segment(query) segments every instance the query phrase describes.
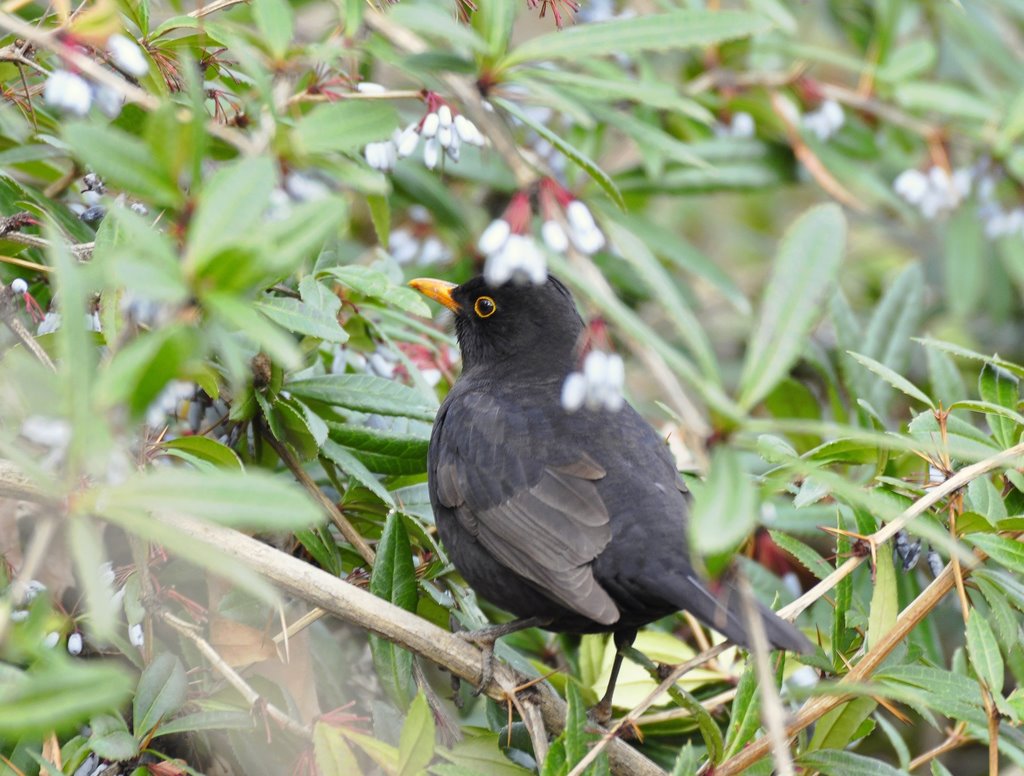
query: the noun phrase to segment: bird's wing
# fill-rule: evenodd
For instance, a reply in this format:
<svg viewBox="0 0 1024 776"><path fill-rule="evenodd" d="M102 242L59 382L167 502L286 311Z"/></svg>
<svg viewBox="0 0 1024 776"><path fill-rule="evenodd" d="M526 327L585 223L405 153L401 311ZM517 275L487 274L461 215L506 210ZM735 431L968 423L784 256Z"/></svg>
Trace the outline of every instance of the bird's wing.
<svg viewBox="0 0 1024 776"><path fill-rule="evenodd" d="M610 517L595 484L606 472L584 453L570 449L548 426L541 410L518 408L513 412L486 393L470 393L450 405L431 445L442 450L431 469L438 499L500 564L537 585L545 594L570 609L604 625L616 622L620 614L613 600L596 580L590 564L611 540Z"/></svg>

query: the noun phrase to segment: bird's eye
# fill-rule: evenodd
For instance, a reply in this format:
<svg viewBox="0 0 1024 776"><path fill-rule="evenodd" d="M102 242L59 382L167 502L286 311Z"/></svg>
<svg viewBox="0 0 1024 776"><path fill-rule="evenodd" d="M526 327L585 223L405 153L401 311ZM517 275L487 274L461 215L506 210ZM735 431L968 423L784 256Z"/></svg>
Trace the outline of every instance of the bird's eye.
<svg viewBox="0 0 1024 776"><path fill-rule="evenodd" d="M494 314L497 308L493 299L488 296L481 296L476 301L474 305L474 310L478 317L483 318L487 318Z"/></svg>

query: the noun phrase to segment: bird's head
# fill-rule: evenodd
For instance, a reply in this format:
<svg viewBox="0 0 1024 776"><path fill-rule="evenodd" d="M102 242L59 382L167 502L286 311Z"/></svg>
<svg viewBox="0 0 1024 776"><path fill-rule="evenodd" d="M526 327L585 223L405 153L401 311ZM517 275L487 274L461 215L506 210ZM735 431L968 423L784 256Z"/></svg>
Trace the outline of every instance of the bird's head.
<svg viewBox="0 0 1024 776"><path fill-rule="evenodd" d="M584 326L568 289L551 275L542 285L507 283L497 287L489 286L481 275L461 285L425 278L412 280L409 285L454 312L456 333L463 359L464 372L475 368L498 369L510 368L521 374L533 373L561 378L574 367Z"/></svg>

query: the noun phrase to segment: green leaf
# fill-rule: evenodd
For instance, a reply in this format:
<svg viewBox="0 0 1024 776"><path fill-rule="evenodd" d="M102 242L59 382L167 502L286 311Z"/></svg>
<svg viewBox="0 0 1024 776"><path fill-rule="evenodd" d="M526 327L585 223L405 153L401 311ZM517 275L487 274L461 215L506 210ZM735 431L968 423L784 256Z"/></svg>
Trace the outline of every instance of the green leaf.
<svg viewBox="0 0 1024 776"><path fill-rule="evenodd" d="M707 479L694 487L694 500L692 517L689 526L689 539L694 552L710 556L734 551L747 537L757 524L758 514L757 492L743 468L736 452L723 445L714 447Z"/></svg>
<svg viewBox="0 0 1024 776"><path fill-rule="evenodd" d="M169 653L161 653L147 666L140 677L133 703L133 729L140 735L146 734L183 705L187 696L188 682L183 664L177 656Z"/></svg>
<svg viewBox="0 0 1024 776"><path fill-rule="evenodd" d="M418 597L418 588L416 580L411 548L402 517L396 512L390 512L378 546L369 587L371 593L408 611L415 611ZM408 707L412 689L412 654L388 641L375 637L371 637L372 652L378 675L393 702L401 709Z"/></svg>
<svg viewBox="0 0 1024 776"><path fill-rule="evenodd" d="M341 327L336 317L331 316L297 299L267 295L255 302L256 308L277 324L286 329L307 336L315 337L328 342L343 343L347 341L348 335Z"/></svg>
<svg viewBox="0 0 1024 776"><path fill-rule="evenodd" d="M196 210L189 224L187 265L199 272L219 253L229 246L243 241L253 227L260 223L270 202L271 191L276 183L277 175L269 156L259 156L228 163L211 176L203 185Z"/></svg>
<svg viewBox="0 0 1024 776"><path fill-rule="evenodd" d="M197 712L176 717L172 721L163 723L153 734L153 738L181 733L190 733L209 730L255 730L255 722L249 713L240 711L198 711Z"/></svg>
<svg viewBox="0 0 1024 776"><path fill-rule="evenodd" d="M811 770L816 770L827 776L907 776L907 772L893 767L878 759L840 750L821 749L802 754L797 760L797 764Z"/></svg>
<svg viewBox="0 0 1024 776"><path fill-rule="evenodd" d="M922 81L900 83L895 90L895 98L897 103L910 110L933 113L965 120L986 123L998 120L998 112L995 107L977 94L948 84Z"/></svg>
<svg viewBox="0 0 1024 776"><path fill-rule="evenodd" d="M359 425L329 423L330 435L332 439L348 449L372 471L387 474L413 474L425 471L428 438L403 434L398 434L367 426Z"/></svg>
<svg viewBox="0 0 1024 776"><path fill-rule="evenodd" d="M90 635L97 641L106 642L113 634L115 626L114 592L111 586L101 577L101 567L106 558L103 546L101 526L89 518L80 517L67 522L68 546L71 551L75 565L77 581L84 591L89 614L88 626Z"/></svg>
<svg viewBox="0 0 1024 776"><path fill-rule="evenodd" d="M846 224L839 206L828 204L814 207L802 215L787 231L776 255L771 276L763 296L760 318L755 325L740 380L740 395L738 403L749 410L765 397L796 361L804 345L804 340L819 316L823 303L832 294L836 273L844 252Z"/></svg>
<svg viewBox="0 0 1024 776"><path fill-rule="evenodd" d="M86 663L63 659L47 662L36 670L24 671L12 668L3 672L0 687L0 733L9 741L23 735L42 734L55 730L64 731L84 721L91 715L114 710L130 696L132 684L131 678L124 668L111 662L93 661Z"/></svg>
<svg viewBox="0 0 1024 776"><path fill-rule="evenodd" d="M674 280L638 236L615 223L607 223L605 227L611 240L620 251L622 255L635 269L639 280L648 288L652 298L657 300L672 323L678 335L688 346L705 377L716 383L720 382L719 370L713 348L701 323L677 287Z"/></svg>
<svg viewBox="0 0 1024 776"><path fill-rule="evenodd" d="M185 375L187 363L201 348L194 328L172 324L136 338L117 351L100 373L95 386L96 401L102 407L110 409L125 403L133 418L140 418L171 380Z"/></svg>
<svg viewBox="0 0 1024 776"><path fill-rule="evenodd" d="M506 99L494 97L490 100L497 106L508 112L550 143L572 161L583 169L605 192L619 208L625 210L625 203L618 188L610 176L602 169L592 159L524 111L517 105Z"/></svg>
<svg viewBox="0 0 1024 776"><path fill-rule="evenodd" d="M570 682L566 689L566 697L567 703L564 736L565 757L568 765L572 766L579 762L587 753L589 740L593 737L587 735L585 731L587 722L585 706L575 683Z"/></svg>
<svg viewBox="0 0 1024 776"><path fill-rule="evenodd" d="M340 468L344 473L353 478L376 495L389 507L394 507L394 501L390 493L360 460L348 449L328 439L321 447L321 454Z"/></svg>
<svg viewBox="0 0 1024 776"><path fill-rule="evenodd" d="M990 362L985 362L979 376L978 391L982 400L1011 410L1015 415L1020 396L1019 379L1009 372ZM998 415L993 415L988 418L989 424L998 443L1004 448L1012 447L1018 440L1020 433L1020 426L1018 422L1010 418Z"/></svg>
<svg viewBox="0 0 1024 776"><path fill-rule="evenodd" d="M984 516L989 523L994 526L1002 520L1008 517L1006 506L1000 493L988 478L980 477L968 483L967 494L967 503L970 509Z"/></svg>
<svg viewBox="0 0 1024 776"><path fill-rule="evenodd" d="M814 733L807 747L808 751L827 749L844 748L854 740L863 723L879 704L873 698L861 697L842 704L828 712L815 724Z"/></svg>
<svg viewBox="0 0 1024 776"><path fill-rule="evenodd" d="M498 735L487 731L480 732L479 729L470 728L470 733L451 748L438 747L437 754L453 765L461 768L460 774L487 774L487 776L526 776L535 772L514 763L504 753L500 747Z"/></svg>
<svg viewBox="0 0 1024 776"><path fill-rule="evenodd" d="M831 573L832 569L824 559L815 550L799 540L783 532L769 529L769 533L772 539L780 548L794 557L802 565L818 578L823 579Z"/></svg>
<svg viewBox="0 0 1024 776"><path fill-rule="evenodd" d="M436 406L429 404L423 394L414 389L393 381L370 375L339 374L291 381L285 386L294 396L362 412L415 418L421 420L432 421L436 412Z"/></svg>
<svg viewBox="0 0 1024 776"><path fill-rule="evenodd" d="M966 537L973 545L983 551L995 562L1018 574L1024 573L1024 542L996 535L983 533L974 533Z"/></svg>
<svg viewBox="0 0 1024 776"><path fill-rule="evenodd" d="M204 436L186 436L163 442L159 445L165 453L173 455L178 452L185 453L213 464L220 468L241 472L244 468L240 458L236 452L222 443Z"/></svg>
<svg viewBox="0 0 1024 776"><path fill-rule="evenodd" d="M399 763L398 772L399 776L418 776L433 758L435 743L435 724L432 711L423 692L419 692L409 706L399 743Z"/></svg>
<svg viewBox="0 0 1024 776"><path fill-rule="evenodd" d="M676 268L693 275L710 284L742 315L749 315L751 311L751 304L734 280L714 261L681 236L647 218L631 213L616 212L610 216L636 234L643 235L644 241L649 248Z"/></svg>
<svg viewBox="0 0 1024 776"><path fill-rule="evenodd" d="M184 197L177 184L157 162L149 147L136 137L108 124L94 125L83 122L72 122L64 127L63 138L77 156L105 180L107 184L124 190L156 205L177 208L183 203Z"/></svg>
<svg viewBox="0 0 1024 776"><path fill-rule="evenodd" d="M383 246L389 246L391 219L391 212L388 197L381 195L368 195L366 198L367 206L369 210L378 242Z"/></svg>
<svg viewBox="0 0 1024 776"><path fill-rule="evenodd" d="M323 519L319 508L298 486L281 477L263 471L235 472L225 470L211 473L176 468L152 470L145 474L138 474L118 485L102 486L95 488L94 507L98 513L133 511L172 514L181 513L231 527L278 530L306 527Z"/></svg>
<svg viewBox="0 0 1024 776"><path fill-rule="evenodd" d="M348 265L326 268L328 272L346 286L359 294L376 299L389 306L405 310L419 316L430 317L432 312L421 295L409 288L394 285L384 273L359 265Z"/></svg>
<svg viewBox="0 0 1024 776"><path fill-rule="evenodd" d="M851 351L847 351L849 356L894 387L911 397L925 404L930 408L934 408L932 401L927 395L908 380L883 364L868 356Z"/></svg>
<svg viewBox="0 0 1024 776"><path fill-rule="evenodd" d="M104 714L91 718L89 724L92 732L89 738L89 748L99 756L106 760L121 761L134 757L139 753L139 744L129 731L123 719L119 716Z"/></svg>
<svg viewBox="0 0 1024 776"><path fill-rule="evenodd" d="M945 257L945 270L944 287L947 305L952 314L963 320L976 311L984 298L988 279L991 275L991 258L983 232L983 221L969 208L960 208L952 214L946 225L946 233L943 242Z"/></svg>
<svg viewBox="0 0 1024 776"><path fill-rule="evenodd" d="M370 142L379 141L389 137L398 125L398 116L393 106L382 101L352 100L318 105L298 121L292 133L292 142L297 153L311 155L339 152L357 151Z"/></svg>
<svg viewBox="0 0 1024 776"><path fill-rule="evenodd" d="M486 63L490 64L505 54L519 8L517 0L495 0L478 6L471 19L473 27L487 43L487 56Z"/></svg>
<svg viewBox="0 0 1024 776"><path fill-rule="evenodd" d="M358 758L349 746L341 730L319 721L314 727L313 738L315 762L319 773L323 776L350 776L364 772Z"/></svg>
<svg viewBox="0 0 1024 776"><path fill-rule="evenodd" d="M992 694L1001 696L1005 677L1005 669L1001 653L993 631L986 619L977 609L972 609L968 619L966 635L968 652L976 673Z"/></svg>
<svg viewBox="0 0 1024 776"><path fill-rule="evenodd" d="M898 588L892 553L884 551L876 554L875 576L869 613L867 643L869 648L874 648L880 641L895 625L899 611Z"/></svg>
<svg viewBox="0 0 1024 776"><path fill-rule="evenodd" d="M742 674L736 689L736 695L732 706L729 723L724 744L723 758L728 759L738 752L753 738L761 724L760 705L760 695L758 691L758 681L753 661L749 661Z"/></svg>
<svg viewBox="0 0 1024 776"><path fill-rule="evenodd" d="M275 59L282 60L287 51L294 32L294 18L289 4L284 0L254 0L252 7L253 15L262 37L266 42Z"/></svg>
<svg viewBox="0 0 1024 776"><path fill-rule="evenodd" d="M229 328L244 334L276 361L287 369L297 369L302 366L302 358L297 345L293 337L258 313L255 307L239 298L237 294L222 292L208 293L203 299L204 305Z"/></svg>
<svg viewBox="0 0 1024 776"><path fill-rule="evenodd" d="M911 337L917 329L924 310L922 299L925 283L920 264L914 263L908 266L886 289L868 325L861 342L851 349L858 351L883 364L897 373L905 372L909 364ZM868 387L868 399L873 406L882 407L887 405L891 388L882 379L876 378L873 385Z"/></svg>
<svg viewBox="0 0 1024 776"><path fill-rule="evenodd" d="M771 29L771 23L761 16L737 11L692 11L687 10L635 17L630 19L582 25L531 38L511 52L498 66L502 70L533 60L564 60L581 61L591 57L705 47L753 35Z"/></svg>

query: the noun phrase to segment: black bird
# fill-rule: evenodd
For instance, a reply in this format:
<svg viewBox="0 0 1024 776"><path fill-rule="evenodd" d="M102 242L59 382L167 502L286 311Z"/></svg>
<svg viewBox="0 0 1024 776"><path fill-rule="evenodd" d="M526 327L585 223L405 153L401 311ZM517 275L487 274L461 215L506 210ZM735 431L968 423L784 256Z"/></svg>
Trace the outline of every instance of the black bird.
<svg viewBox="0 0 1024 776"><path fill-rule="evenodd" d="M613 632L618 651L607 693L598 708L607 716L623 650L631 644L639 627L684 608L740 646L750 645L739 594L725 584L717 595L706 587L690 564L686 535L689 495L666 445L651 426L628 404L616 411L582 409L569 413L560 402L563 381L579 362L585 326L566 287L552 276L542 285L507 284L492 288L479 276L459 286L433 279L414 279L409 285L453 311L464 370L437 413L429 447L427 480L438 533L454 565L480 596L522 619L484 631L492 638L532 625L569 633ZM761 606L763 628L772 647L809 652L812 644L792 625Z"/></svg>

